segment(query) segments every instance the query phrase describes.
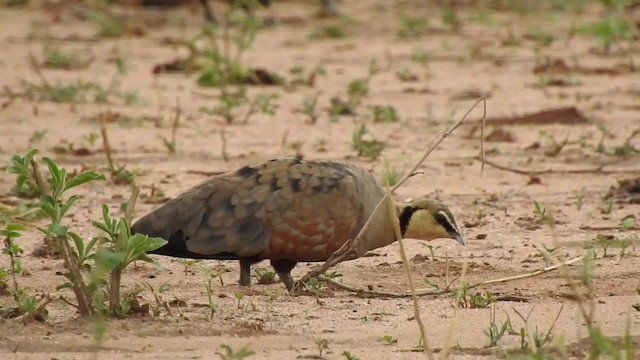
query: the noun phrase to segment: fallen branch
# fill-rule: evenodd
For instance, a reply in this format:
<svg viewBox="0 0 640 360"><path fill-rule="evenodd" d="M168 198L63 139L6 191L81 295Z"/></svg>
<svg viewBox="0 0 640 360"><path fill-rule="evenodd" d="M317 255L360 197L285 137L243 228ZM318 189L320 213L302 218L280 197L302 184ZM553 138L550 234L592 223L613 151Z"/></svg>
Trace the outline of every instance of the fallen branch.
<svg viewBox="0 0 640 360"><path fill-rule="evenodd" d="M619 230L623 230L621 226L620 225L616 226L591 226L585 225L587 226L580 226L580 230L601 231ZM640 230L640 226L631 226L631 227L624 229L627 230Z"/></svg>
<svg viewBox="0 0 640 360"><path fill-rule="evenodd" d="M363 255L369 249L359 249L358 247L364 235L372 222L372 220L380 210L390 194L394 192L410 178L411 178L426 159L439 145L445 139L465 121L472 110L482 101L484 105L484 110L483 114L486 115L486 93L474 103L459 121L452 126L441 131L434 137L423 155L410 171L406 173L404 177L385 194L374 209L356 237L348 240L336 251L331 255L327 261L320 266L310 271L297 281L292 290L293 293L304 288L303 284L308 281L311 277L317 277L325 272L332 267L343 261L355 259Z"/></svg>
<svg viewBox="0 0 640 360"><path fill-rule="evenodd" d="M506 277L487 280L469 285L466 289L470 289L485 285L504 282L508 282L538 276L545 273L553 271L561 267L573 264L582 260L584 256L584 254L561 263L552 265L532 272ZM317 277L322 281L327 283L336 288L344 290L368 297L401 298L407 298L412 296L411 291L401 293L381 292L355 287L341 283L322 275ZM456 290L450 287L439 289L418 289L415 296L426 296L447 294Z"/></svg>
<svg viewBox="0 0 640 360"><path fill-rule="evenodd" d="M483 159L476 155L473 160L483 161L483 163L499 170L501 170L519 174L529 176L548 174L604 174L629 173L640 173L640 169L624 170L605 170L604 168L615 164L616 162L607 164L603 164L595 168L581 169L556 169L534 170L525 170L504 165L499 164L487 159Z"/></svg>

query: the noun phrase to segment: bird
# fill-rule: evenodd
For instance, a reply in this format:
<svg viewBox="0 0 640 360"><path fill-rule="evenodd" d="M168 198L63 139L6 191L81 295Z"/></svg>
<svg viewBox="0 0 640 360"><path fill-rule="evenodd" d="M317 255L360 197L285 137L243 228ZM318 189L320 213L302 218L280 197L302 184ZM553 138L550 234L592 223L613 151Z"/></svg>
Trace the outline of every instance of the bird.
<svg viewBox="0 0 640 360"><path fill-rule="evenodd" d="M355 164L340 161L295 157L272 159L248 165L210 177L141 217L131 227L131 233L163 238L168 243L149 253L180 258L229 260L239 260L240 274L238 283L242 286L251 286L251 266L263 260L270 260L271 265L289 292L295 285L290 272L298 262L324 262L348 240L355 238L387 191L369 171ZM411 201L395 203L393 218L383 211L377 211L360 244L367 251L386 246L396 241L395 227L399 226L402 237L426 240L450 238L465 246L465 240L450 210L440 201L424 196Z"/></svg>

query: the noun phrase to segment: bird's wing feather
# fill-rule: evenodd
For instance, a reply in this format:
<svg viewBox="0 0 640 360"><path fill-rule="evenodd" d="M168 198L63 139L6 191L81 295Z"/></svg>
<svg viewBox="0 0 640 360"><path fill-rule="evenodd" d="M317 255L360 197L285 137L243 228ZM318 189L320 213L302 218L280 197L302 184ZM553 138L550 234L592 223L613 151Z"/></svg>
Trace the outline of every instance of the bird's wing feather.
<svg viewBox="0 0 640 360"><path fill-rule="evenodd" d="M362 170L342 163L306 160L295 158L273 160L245 167L231 173L216 177L191 189L140 219L131 229L135 232L139 232L168 239L170 243L163 249L159 249L157 253L175 256L215 258L245 257L280 258L301 261L316 261L325 259L358 231L363 221L362 187L378 186L373 177L363 177Z"/></svg>

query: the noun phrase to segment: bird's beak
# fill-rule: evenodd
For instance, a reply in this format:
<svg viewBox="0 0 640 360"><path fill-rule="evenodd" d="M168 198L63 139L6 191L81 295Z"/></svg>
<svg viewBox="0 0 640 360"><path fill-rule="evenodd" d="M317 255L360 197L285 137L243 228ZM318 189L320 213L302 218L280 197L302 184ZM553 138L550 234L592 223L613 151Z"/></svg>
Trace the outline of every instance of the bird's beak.
<svg viewBox="0 0 640 360"><path fill-rule="evenodd" d="M461 245L465 246L466 244L465 240L462 234L458 232L451 234L453 238L454 239Z"/></svg>

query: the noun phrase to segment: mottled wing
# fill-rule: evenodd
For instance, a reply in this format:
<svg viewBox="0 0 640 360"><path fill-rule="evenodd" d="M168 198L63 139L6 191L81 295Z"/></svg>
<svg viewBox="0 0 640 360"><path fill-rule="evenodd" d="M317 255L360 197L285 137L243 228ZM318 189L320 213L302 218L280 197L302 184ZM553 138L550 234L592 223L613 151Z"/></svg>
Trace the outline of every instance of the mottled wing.
<svg viewBox="0 0 640 360"><path fill-rule="evenodd" d="M139 220L132 228L134 232L140 232L169 239L169 244L154 253L174 256L225 259L254 256L302 261L316 261L325 259L357 231L362 221L362 205L358 198L358 175L353 168L337 162L308 161L297 158L274 160L242 168L232 173L216 177L190 190Z"/></svg>

